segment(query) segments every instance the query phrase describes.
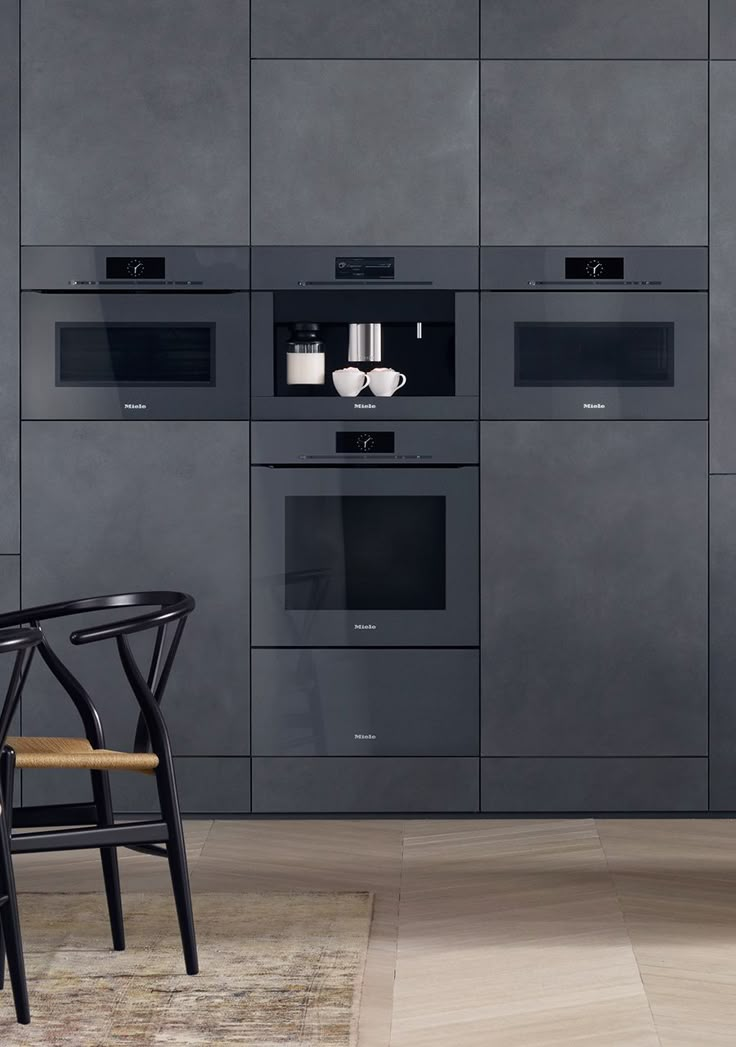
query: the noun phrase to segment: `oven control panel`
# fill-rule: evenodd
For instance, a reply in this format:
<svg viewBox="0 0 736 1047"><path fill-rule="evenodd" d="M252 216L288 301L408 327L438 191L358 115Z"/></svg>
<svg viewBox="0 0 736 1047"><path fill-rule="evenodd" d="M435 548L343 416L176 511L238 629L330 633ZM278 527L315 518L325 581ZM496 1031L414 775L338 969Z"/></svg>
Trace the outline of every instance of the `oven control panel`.
<svg viewBox="0 0 736 1047"><path fill-rule="evenodd" d="M106 261L106 278L111 279L165 279L165 256L107 256Z"/></svg>
<svg viewBox="0 0 736 1047"><path fill-rule="evenodd" d="M352 453L369 453L392 454L395 449L395 435L393 431L381 430L383 431L350 431L336 432L335 437L336 441L335 450L337 454Z"/></svg>

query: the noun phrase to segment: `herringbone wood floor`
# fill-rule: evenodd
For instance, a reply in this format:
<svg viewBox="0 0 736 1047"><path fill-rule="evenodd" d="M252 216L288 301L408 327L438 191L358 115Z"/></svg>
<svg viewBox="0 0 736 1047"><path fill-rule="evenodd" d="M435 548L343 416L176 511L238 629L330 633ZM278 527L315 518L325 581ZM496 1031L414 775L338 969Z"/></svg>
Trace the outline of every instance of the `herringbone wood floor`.
<svg viewBox="0 0 736 1047"><path fill-rule="evenodd" d="M199 821L186 824L194 890L373 890L376 904L361 1015L361 1047L650 1047L703 1047L736 1044L736 823L729 821L633 821L584 819L540 821L400 820L330 821ZM17 884L22 891L95 890L102 886L95 853L17 857ZM122 851L123 885L127 891L168 889L165 862Z"/></svg>

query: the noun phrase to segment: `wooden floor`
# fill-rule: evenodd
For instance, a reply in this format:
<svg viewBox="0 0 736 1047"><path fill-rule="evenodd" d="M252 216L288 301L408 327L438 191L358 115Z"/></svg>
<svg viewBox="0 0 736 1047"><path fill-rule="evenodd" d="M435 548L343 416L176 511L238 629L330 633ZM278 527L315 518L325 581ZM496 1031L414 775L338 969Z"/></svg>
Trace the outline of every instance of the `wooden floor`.
<svg viewBox="0 0 736 1047"><path fill-rule="evenodd" d="M343 821L238 821L188 822L187 831L194 890L373 890L377 900L361 1012L361 1047L688 1047L736 1044L736 824L732 821L633 821L584 819L547 821L389 820ZM21 856L16 859L18 887L25 891L101 889L96 854ZM167 889L165 862L122 851L123 885L128 891Z"/></svg>

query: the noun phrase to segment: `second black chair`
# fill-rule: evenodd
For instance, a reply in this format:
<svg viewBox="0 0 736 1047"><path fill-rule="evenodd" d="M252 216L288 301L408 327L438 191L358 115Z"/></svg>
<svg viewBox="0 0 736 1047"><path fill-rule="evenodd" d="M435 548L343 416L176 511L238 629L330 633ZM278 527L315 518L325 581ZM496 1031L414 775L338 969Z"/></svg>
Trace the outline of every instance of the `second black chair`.
<svg viewBox="0 0 736 1047"><path fill-rule="evenodd" d="M0 628L27 624L41 631L38 649L41 657L72 702L81 717L85 738L7 737L0 733L5 742L0 758L0 780L10 809L15 769L82 769L91 772L93 802L16 808L12 813L15 828L62 827L11 835L12 853L30 853L99 847L100 851L114 948L121 951L125 946L117 851L120 846L168 859L187 973L198 973L198 960L188 870L171 746L160 706L187 619L195 605L192 597L180 592L158 591L114 595L34 607L0 616ZM123 671L138 706L138 724L133 751L123 752L106 749L102 721L93 700L52 647L42 629L45 622L76 615L120 609L141 609L153 607L152 611L71 632L70 642L78 646L114 639ZM161 814L159 819L119 823L115 821L108 774L114 770L155 774ZM129 636L148 631L155 631L150 667L144 677L131 648Z"/></svg>

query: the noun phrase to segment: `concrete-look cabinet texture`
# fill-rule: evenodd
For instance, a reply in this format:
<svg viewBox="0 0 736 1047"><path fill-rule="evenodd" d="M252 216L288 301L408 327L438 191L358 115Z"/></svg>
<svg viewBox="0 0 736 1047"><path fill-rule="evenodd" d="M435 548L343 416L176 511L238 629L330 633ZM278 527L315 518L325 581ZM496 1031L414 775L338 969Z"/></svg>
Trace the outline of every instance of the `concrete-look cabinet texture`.
<svg viewBox="0 0 736 1047"><path fill-rule="evenodd" d="M478 217L478 63L469 61L318 61L256 61L252 62L252 243L265 245L327 244L331 243L468 245L477 243Z"/></svg>
<svg viewBox="0 0 736 1047"><path fill-rule="evenodd" d="M736 750L736 475L710 477L710 536L711 548L710 581L710 798L713 810L733 810L736 806L736 762L733 755Z"/></svg>
<svg viewBox="0 0 736 1047"><path fill-rule="evenodd" d="M23 531L24 563L22 593L24 606L87 595L154 589L179 589L196 595L197 607L187 624L164 702L176 757L241 757L249 755L248 555L249 541L248 422L192 422L26 422L23 426ZM109 746L131 748L137 711L112 642L74 649L68 643L69 622L48 630L51 640L60 644L61 655L99 703ZM23 729L26 734L76 734L80 726L73 706L39 662L30 678L24 700ZM152 639L148 633L145 640L133 645L136 652L150 650ZM203 796L208 788L206 775L202 782Z"/></svg>
<svg viewBox="0 0 736 1047"><path fill-rule="evenodd" d="M18 106L18 0L10 0L0 5L0 270L2 276L0 290L0 555L19 553L18 379L19 365L19 326L18 269L19 265L18 162L19 115Z"/></svg>
<svg viewBox="0 0 736 1047"><path fill-rule="evenodd" d="M708 186L707 137L708 63L694 61L483 61L481 71L481 243L492 245L621 244L634 245L701 245L707 243Z"/></svg>
<svg viewBox="0 0 736 1047"><path fill-rule="evenodd" d="M248 136L249 0L54 0L23 0L21 13L22 73L22 242L26 244L243 244L249 240Z"/></svg>
<svg viewBox="0 0 736 1047"><path fill-rule="evenodd" d="M705 757L708 751L707 620L708 562L707 505L707 425L699 422L521 422L481 422L481 752L488 757ZM653 809L658 792L641 789L634 808ZM528 791L532 809L544 807L545 788L535 802ZM607 763L601 759L598 772L605 778Z"/></svg>
<svg viewBox="0 0 736 1047"><path fill-rule="evenodd" d="M481 0L482 22L481 57L493 59L708 59L708 0L618 0L608 3L603 0ZM733 0L710 0L724 8Z"/></svg>
<svg viewBox="0 0 736 1047"><path fill-rule="evenodd" d="M734 332L736 328L736 180L733 173L736 168L736 62L721 61L710 64L710 160L711 166L710 221L710 466L713 473L736 473L736 357Z"/></svg>
<svg viewBox="0 0 736 1047"><path fill-rule="evenodd" d="M478 16L478 0L383 0L378 4L364 0L252 0L252 58L377 59L471 59L479 57Z"/></svg>

